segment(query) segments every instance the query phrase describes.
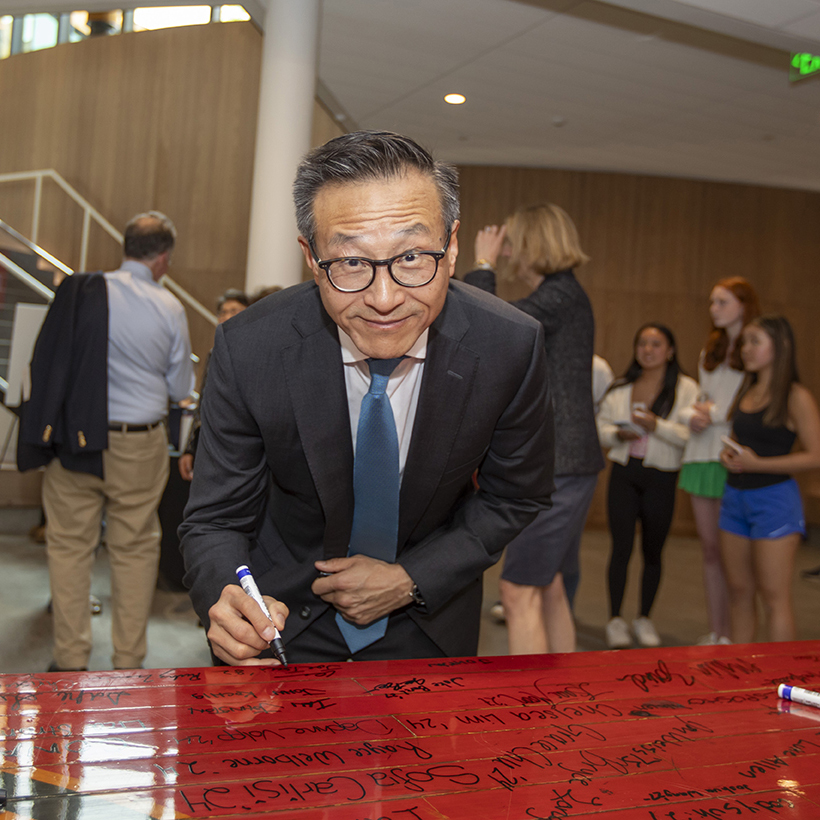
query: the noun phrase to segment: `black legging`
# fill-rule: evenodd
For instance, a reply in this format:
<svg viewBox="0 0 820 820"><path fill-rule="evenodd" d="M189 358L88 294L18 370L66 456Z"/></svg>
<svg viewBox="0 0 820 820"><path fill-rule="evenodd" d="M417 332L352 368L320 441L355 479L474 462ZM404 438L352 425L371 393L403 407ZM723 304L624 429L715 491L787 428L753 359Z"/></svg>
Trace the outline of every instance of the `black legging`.
<svg viewBox="0 0 820 820"><path fill-rule="evenodd" d="M644 467L640 459L630 458L627 465L613 464L608 490L608 514L612 543L612 550L608 570L608 580L611 618L620 615L627 577L628 566L633 548L637 520L641 520L643 565L641 593L641 616L648 616L655 599L661 576L661 552L671 524L674 508L677 473Z"/></svg>

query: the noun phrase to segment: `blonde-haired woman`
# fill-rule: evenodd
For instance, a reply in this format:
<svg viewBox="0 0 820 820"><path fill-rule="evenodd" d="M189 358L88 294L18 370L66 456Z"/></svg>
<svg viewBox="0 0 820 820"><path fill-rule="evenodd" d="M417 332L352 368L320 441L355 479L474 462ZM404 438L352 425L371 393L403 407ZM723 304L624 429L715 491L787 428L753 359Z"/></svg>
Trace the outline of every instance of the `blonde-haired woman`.
<svg viewBox="0 0 820 820"><path fill-rule="evenodd" d="M597 480L604 463L597 436L591 389L594 323L590 302L572 270L590 259L582 250L575 225L564 210L553 204L542 204L517 210L502 226L489 225L479 232L475 243L476 267L464 280L494 294L496 282L495 270L501 257L505 257L504 272L529 285L529 296L512 303L541 323L545 332L545 344L555 416L555 485L551 509L542 512L507 548L500 589L508 629L510 654L522 654L575 651L575 631L570 602L578 583L580 539Z"/></svg>

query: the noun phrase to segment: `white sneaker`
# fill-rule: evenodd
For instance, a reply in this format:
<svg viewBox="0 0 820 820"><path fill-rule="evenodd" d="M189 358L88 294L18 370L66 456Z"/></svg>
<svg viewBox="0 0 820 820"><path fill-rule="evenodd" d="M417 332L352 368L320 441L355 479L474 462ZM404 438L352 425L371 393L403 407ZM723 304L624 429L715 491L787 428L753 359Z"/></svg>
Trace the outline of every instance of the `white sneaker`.
<svg viewBox="0 0 820 820"><path fill-rule="evenodd" d="M661 640L651 620L647 617L642 616L632 621L633 631L638 642L643 647L659 647L661 644Z"/></svg>
<svg viewBox="0 0 820 820"><path fill-rule="evenodd" d="M611 649L631 648L632 642L627 623L622 617L618 616L611 619L607 624L605 630L605 634L607 646Z"/></svg>
<svg viewBox="0 0 820 820"><path fill-rule="evenodd" d="M731 640L726 636L720 636L715 632L710 632L709 634L702 637L698 640L697 645L702 646L731 645Z"/></svg>

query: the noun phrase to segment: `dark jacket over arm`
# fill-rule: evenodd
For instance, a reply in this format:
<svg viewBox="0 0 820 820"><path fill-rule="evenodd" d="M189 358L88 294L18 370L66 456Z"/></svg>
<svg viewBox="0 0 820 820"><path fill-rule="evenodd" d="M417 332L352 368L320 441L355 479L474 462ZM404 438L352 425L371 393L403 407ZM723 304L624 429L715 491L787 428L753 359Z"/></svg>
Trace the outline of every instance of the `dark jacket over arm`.
<svg viewBox="0 0 820 820"><path fill-rule="evenodd" d="M310 625L328 606L309 591L316 574L313 561L347 554L353 511L353 457L344 374L336 326L323 309L316 286L310 283L291 288L251 307L217 333L210 369L191 497L180 532L192 599L203 622L239 564L250 563L262 591L284 601L291 610L284 633L285 640ZM442 312L431 327L422 384L401 491L397 558L418 585L427 605L427 612L411 607L410 614L447 654L470 654L476 652L482 572L499 558L505 545L548 504L552 488L553 427L541 326L520 312L461 283L452 283ZM480 489L476 492L471 478L477 469Z"/></svg>
<svg viewBox="0 0 820 820"><path fill-rule="evenodd" d="M31 397L21 408L21 422L17 454L18 470L23 471L39 467L58 457L65 469L103 476L102 453L108 446L107 388L108 301L104 275L97 273L68 276L58 288L35 345L31 365Z"/></svg>

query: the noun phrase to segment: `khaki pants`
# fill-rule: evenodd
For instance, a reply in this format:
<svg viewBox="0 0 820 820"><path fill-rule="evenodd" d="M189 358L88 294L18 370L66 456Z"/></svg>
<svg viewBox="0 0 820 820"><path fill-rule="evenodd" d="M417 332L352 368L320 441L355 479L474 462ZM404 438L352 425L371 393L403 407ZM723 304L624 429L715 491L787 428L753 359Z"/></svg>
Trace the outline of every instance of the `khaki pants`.
<svg viewBox="0 0 820 820"><path fill-rule="evenodd" d="M109 449L103 453L104 480L89 474L65 470L56 458L46 468L43 485L43 506L47 521L46 536L54 621L54 661L60 668L80 668L88 666L92 643L89 597L94 553L99 542L103 510L106 518L106 540L111 572L113 667L118 668L140 667L147 651L146 630L157 577L161 533L157 508L168 479L169 459L165 428L161 425L147 432L109 432Z"/></svg>

